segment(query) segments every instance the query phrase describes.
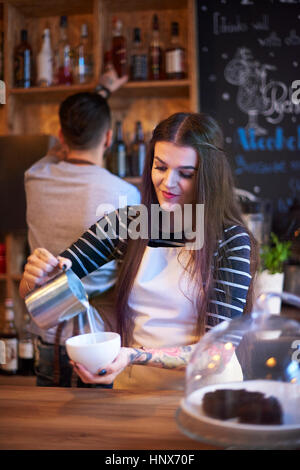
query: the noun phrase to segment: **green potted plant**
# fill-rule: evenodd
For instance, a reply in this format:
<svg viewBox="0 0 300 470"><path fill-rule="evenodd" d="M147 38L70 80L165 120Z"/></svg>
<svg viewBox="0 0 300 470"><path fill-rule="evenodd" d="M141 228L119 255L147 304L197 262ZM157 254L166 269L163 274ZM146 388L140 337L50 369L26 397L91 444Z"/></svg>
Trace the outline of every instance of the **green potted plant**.
<svg viewBox="0 0 300 470"><path fill-rule="evenodd" d="M270 274L283 273L284 264L289 258L291 254L291 242L288 241L280 242L278 237L272 232L270 237L271 243L267 245L262 245L260 254L262 267L263 270L267 270Z"/></svg>
<svg viewBox="0 0 300 470"><path fill-rule="evenodd" d="M280 241L278 237L273 233L270 234L270 244L262 245L260 253L261 263L260 271L257 278L256 285L256 296L263 292L276 292L281 293L283 289L284 279L284 265L291 255L291 242L287 241ZM269 301L270 314L279 314L281 309L281 299L275 297Z"/></svg>

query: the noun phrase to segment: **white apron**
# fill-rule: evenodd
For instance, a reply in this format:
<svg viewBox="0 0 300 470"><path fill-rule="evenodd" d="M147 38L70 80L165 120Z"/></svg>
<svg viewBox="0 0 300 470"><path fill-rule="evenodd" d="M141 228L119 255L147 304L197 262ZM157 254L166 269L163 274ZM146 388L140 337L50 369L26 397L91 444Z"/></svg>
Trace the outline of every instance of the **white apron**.
<svg viewBox="0 0 300 470"><path fill-rule="evenodd" d="M182 248L156 247L147 247L145 252L129 298L129 305L135 316L135 325L133 337L133 347L160 348L166 348L194 344L197 340L196 328L197 322L197 312L193 297L192 287L187 275L183 276L185 272L177 258ZM140 365L134 365L126 368L116 379L114 383L114 388L139 389L184 389L185 375L185 370L176 370ZM181 255L179 259L182 263L185 258Z"/></svg>

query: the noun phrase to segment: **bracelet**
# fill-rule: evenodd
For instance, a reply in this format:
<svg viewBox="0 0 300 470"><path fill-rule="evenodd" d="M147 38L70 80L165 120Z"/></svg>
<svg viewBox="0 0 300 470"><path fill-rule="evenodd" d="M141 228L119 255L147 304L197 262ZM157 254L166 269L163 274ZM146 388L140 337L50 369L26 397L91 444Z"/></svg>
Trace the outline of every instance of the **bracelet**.
<svg viewBox="0 0 300 470"><path fill-rule="evenodd" d="M101 84L100 84L96 86L95 91L97 93L101 92L99 91L104 91L106 94L105 98L108 99L110 97L111 93L111 92L108 88Z"/></svg>

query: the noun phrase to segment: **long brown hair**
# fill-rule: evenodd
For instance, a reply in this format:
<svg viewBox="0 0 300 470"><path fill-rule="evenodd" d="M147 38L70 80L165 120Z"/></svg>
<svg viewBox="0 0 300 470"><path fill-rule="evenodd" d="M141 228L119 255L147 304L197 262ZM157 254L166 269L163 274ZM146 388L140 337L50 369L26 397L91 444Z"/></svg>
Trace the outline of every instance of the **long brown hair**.
<svg viewBox="0 0 300 470"><path fill-rule="evenodd" d="M155 143L163 141L172 143L179 146L191 147L196 151L199 161L195 191L195 203L204 204L204 244L202 250L189 250L189 260L185 268L195 287L196 302L198 314L198 323L197 328L199 336L204 333L208 304L213 292L213 275L217 265L212 269L212 263L219 239L223 239L224 227L234 224L243 226L249 234L251 242L251 270L253 275L257 268L257 249L255 240L245 227L238 204L234 195L234 184L231 170L223 149L223 136L220 127L212 117L202 113L175 113L158 124L154 130L149 146L142 179L142 203L148 208L148 214L151 214L151 204L158 204L156 193L151 178ZM134 323L134 319L128 305L129 296L147 245L149 240L141 239L135 240L128 239L128 247L120 270L116 287L116 304L118 328L123 340L123 345L131 345ZM247 301L244 313L250 311L252 307L253 280L248 291Z"/></svg>

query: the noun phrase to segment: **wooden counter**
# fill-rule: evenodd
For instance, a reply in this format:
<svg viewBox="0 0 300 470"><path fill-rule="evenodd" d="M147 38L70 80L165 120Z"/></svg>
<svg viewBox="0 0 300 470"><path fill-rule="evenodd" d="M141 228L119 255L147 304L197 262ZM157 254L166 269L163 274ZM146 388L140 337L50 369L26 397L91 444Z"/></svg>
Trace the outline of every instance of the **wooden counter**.
<svg viewBox="0 0 300 470"><path fill-rule="evenodd" d="M184 393L174 391L160 391L137 393L117 390L64 388L44 388L34 386L36 377L10 377L0 376L0 449L12 450L16 449L99 450L142 450L166 450L171 449L192 450L217 448L189 439L180 432L175 421L175 414ZM300 320L300 310L284 306L283 316Z"/></svg>
<svg viewBox="0 0 300 470"><path fill-rule="evenodd" d="M175 391L161 391L137 393L119 390L63 388L50 388L10 385L0 385L0 449L50 449L85 450L94 449L117 450L126 449L130 450L173 449L213 449L213 447L191 440L183 435L178 429L175 419L175 413L183 394Z"/></svg>

